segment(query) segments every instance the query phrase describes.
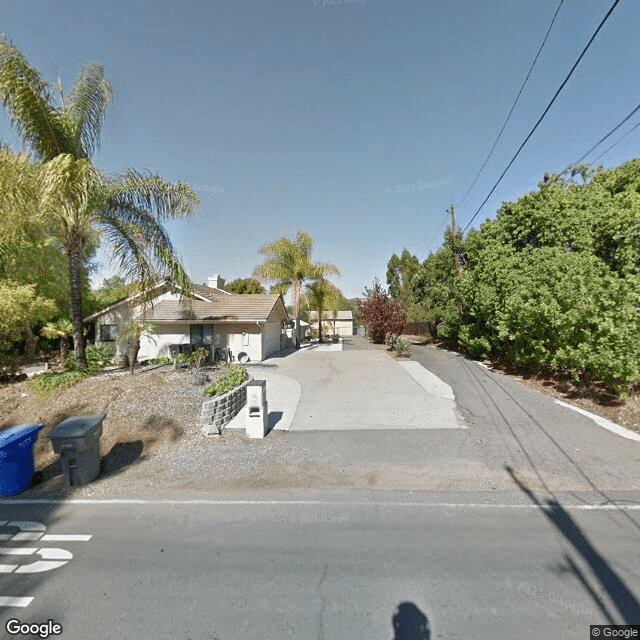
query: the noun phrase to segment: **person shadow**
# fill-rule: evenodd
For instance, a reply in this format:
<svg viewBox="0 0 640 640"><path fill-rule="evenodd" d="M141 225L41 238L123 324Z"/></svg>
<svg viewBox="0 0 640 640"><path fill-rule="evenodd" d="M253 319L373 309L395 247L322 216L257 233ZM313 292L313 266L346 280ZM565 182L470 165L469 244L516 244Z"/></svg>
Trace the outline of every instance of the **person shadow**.
<svg viewBox="0 0 640 640"><path fill-rule="evenodd" d="M392 624L395 634L393 640L430 640L431 634L428 618L414 603L405 601L399 604L396 608L392 617Z"/></svg>

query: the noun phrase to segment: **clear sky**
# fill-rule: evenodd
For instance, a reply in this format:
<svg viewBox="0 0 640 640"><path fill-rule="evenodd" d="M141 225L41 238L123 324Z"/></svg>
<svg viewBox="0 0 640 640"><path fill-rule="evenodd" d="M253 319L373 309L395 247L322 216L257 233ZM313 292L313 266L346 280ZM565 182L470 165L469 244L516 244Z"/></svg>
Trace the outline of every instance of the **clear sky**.
<svg viewBox="0 0 640 640"><path fill-rule="evenodd" d="M217 272L228 280L248 276L261 258L256 250L268 240L304 229L315 238L314 259L336 263L343 273L336 283L347 297L358 296L377 274L384 283L387 260L405 247L422 259L440 245L448 206L460 201L492 145L558 5L558 0L185 0L1 0L0 29L51 82L60 77L67 90L83 64L94 60L103 64L116 95L105 120L96 166L109 174L130 167L155 171L168 180L187 180L198 192L204 206L198 220L168 226L195 283ZM622 0L536 133L473 224L494 216L499 206L535 188L545 172L558 171L574 161L640 102L639 38L640 1ZM565 0L551 35L501 141L472 192L457 208L458 224L464 228L546 106L612 2L608 0ZM638 155L640 127L599 161L609 168ZM0 138L13 141L8 117L0 114ZM640 113L588 159L592 159L640 119ZM110 274L105 262L97 276Z"/></svg>

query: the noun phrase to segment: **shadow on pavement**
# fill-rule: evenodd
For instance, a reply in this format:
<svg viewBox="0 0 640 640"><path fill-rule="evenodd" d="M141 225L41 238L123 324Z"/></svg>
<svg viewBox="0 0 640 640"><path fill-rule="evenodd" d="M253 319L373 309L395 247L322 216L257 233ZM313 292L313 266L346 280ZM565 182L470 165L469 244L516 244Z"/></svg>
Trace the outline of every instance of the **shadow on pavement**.
<svg viewBox="0 0 640 640"><path fill-rule="evenodd" d="M592 545L567 511L555 500L548 500L544 503L538 499L535 495L515 474L514 470L506 465L506 470L523 493L534 503L588 565L602 587L608 595L626 624L638 624L640 620L640 604L625 582L621 579ZM607 609L605 604L590 584L586 576L580 570L571 559L566 556L568 563L567 568L573 573L608 620L612 622L612 615Z"/></svg>
<svg viewBox="0 0 640 640"><path fill-rule="evenodd" d="M392 617L392 624L395 634L393 640L430 640L431 636L429 622L427 617L414 603L405 601L398 605Z"/></svg>

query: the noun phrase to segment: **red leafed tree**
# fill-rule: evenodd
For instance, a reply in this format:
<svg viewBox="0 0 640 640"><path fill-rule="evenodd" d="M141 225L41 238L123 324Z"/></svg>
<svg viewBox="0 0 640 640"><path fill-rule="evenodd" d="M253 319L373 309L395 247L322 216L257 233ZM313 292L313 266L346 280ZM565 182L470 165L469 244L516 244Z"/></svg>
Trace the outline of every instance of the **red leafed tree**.
<svg viewBox="0 0 640 640"><path fill-rule="evenodd" d="M357 303L357 307L362 321L366 328L369 336L374 343L383 343L387 334L391 334L396 337L400 335L406 327L407 321L407 316L406 312L399 302L389 298L385 295L375 294Z"/></svg>

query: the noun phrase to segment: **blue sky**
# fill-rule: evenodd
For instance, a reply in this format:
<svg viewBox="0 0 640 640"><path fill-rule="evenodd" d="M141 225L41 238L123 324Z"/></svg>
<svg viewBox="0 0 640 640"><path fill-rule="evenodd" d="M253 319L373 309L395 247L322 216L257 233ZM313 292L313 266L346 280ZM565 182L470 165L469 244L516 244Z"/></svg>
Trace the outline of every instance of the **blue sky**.
<svg viewBox="0 0 640 640"><path fill-rule="evenodd" d="M49 81L60 77L67 90L83 64L94 60L103 64L116 95L105 120L97 166L109 174L128 167L156 171L166 179L188 181L204 203L198 220L170 224L171 235L196 283L217 272L228 280L249 276L261 257L256 250L268 240L304 229L315 238L314 259L336 263L343 273L336 281L347 297L358 296L377 274L384 283L387 259L405 247L421 259L440 245L448 206L461 200L489 150L523 80L557 6L559 0L447 0L275 0L172 0L91 2L71 0L4 0L0 9L0 28ZM500 205L534 189L546 171L559 171L582 154L639 103L640 89L637 26L640 22L640 2L622 0L536 133L473 224L494 216ZM610 0L565 0L551 35L499 145L468 198L457 206L458 224L464 228L546 106L609 7ZM640 127L599 161L609 168L638 155ZM592 159L640 119L640 113L588 159ZM7 116L0 115L0 138L13 140ZM111 274L106 260L96 276Z"/></svg>

